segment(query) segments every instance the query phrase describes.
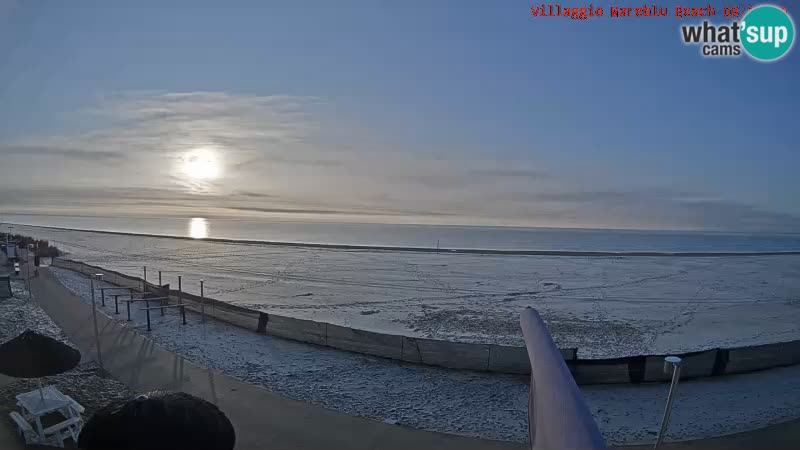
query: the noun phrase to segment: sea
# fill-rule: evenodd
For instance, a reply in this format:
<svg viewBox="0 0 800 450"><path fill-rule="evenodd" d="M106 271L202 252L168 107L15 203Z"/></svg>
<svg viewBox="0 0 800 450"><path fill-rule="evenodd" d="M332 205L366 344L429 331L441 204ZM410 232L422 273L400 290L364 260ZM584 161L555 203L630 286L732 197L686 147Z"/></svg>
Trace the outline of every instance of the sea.
<svg viewBox="0 0 800 450"><path fill-rule="evenodd" d="M800 252L800 233L760 233L704 231L636 230L433 225L313 222L265 219L251 220L234 219L184 218L93 217L41 215L2 215L0 232L5 232L15 224L78 230L202 239L220 239L236 241L256 241L350 246L440 249L471 249L513 251L614 252L680 252L684 253L727 252Z"/></svg>

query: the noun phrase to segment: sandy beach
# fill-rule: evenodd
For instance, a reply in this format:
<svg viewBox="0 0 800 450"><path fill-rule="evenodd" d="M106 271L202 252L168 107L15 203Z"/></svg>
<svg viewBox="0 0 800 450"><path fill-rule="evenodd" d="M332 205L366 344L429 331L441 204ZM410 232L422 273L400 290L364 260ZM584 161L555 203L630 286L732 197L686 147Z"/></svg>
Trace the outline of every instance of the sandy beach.
<svg viewBox="0 0 800 450"><path fill-rule="evenodd" d="M204 279L206 296L263 311L377 331L448 340L519 345L522 340L517 322L518 312L528 305L540 310L560 347L577 347L580 357L593 358L695 351L722 346L743 346L800 339L800 255L723 256L715 257L671 256L575 256L455 254L339 249L229 243L97 233L19 226L19 231L49 240L68 252L67 257L139 277L147 265L149 281L156 282L162 270L162 282L177 286L177 276L182 275L184 291L199 294L199 281Z"/></svg>
<svg viewBox="0 0 800 450"><path fill-rule="evenodd" d="M529 378L521 376L453 370L415 365L260 335L247 330L210 320L203 323L198 315L189 313L187 326L181 325L178 314L153 315L152 331L147 333L144 312L133 310L133 322L127 322L125 313L115 316L113 301L100 311L154 340L158 344L195 362L293 399L308 402L348 414L416 428L490 439L523 442L527 440L527 401ZM744 431L797 418L800 405L800 388L795 381L800 374L800 365L750 374L682 382L670 427L669 440L693 439ZM658 429L668 386L664 384L582 386L582 391L605 438L610 444L651 442ZM78 295L84 303L91 304L89 280L83 275L64 269L50 268L63 285Z"/></svg>

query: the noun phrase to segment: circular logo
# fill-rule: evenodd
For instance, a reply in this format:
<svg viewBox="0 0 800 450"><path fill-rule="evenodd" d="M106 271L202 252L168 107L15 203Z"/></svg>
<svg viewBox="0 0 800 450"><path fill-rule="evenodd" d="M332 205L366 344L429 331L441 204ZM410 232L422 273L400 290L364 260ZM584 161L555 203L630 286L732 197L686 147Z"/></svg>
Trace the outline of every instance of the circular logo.
<svg viewBox="0 0 800 450"><path fill-rule="evenodd" d="M794 42L795 32L794 24L790 16L780 8L770 5L762 5L751 10L743 17L741 29L741 41L744 49L754 59L765 62L777 61L788 53Z"/></svg>

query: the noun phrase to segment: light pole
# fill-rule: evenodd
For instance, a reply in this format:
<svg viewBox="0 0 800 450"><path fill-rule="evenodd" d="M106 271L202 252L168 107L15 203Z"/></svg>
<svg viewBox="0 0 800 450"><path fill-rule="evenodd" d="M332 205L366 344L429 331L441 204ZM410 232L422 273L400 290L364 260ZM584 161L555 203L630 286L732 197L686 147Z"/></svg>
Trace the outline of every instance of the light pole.
<svg viewBox="0 0 800 450"><path fill-rule="evenodd" d="M101 352L98 328L96 311L95 288L94 281L95 279L102 280L102 274L94 274L90 279L91 289L92 307L92 311L94 331L95 338L96 344L96 349L99 366L104 369Z"/></svg>
<svg viewBox="0 0 800 450"><path fill-rule="evenodd" d="M667 400L667 402L660 430L653 450L658 449L659 445L663 442L667 428L668 428L675 391L679 381L681 369L681 358L676 356L666 356L664 364L664 372L668 374L671 367L672 371L672 378Z"/></svg>

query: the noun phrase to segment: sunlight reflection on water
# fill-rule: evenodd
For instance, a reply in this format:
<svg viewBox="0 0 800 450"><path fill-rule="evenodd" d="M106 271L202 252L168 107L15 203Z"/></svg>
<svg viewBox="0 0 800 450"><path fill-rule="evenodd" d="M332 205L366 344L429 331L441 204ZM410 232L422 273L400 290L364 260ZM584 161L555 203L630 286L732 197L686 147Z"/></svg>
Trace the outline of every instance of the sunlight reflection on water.
<svg viewBox="0 0 800 450"><path fill-rule="evenodd" d="M204 239L208 237L209 233L209 225L208 221L204 218L193 218L189 221L188 228L188 234L191 238L198 239Z"/></svg>

